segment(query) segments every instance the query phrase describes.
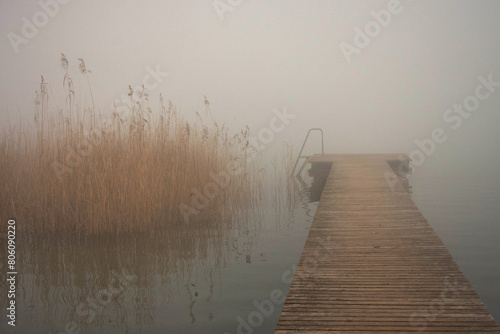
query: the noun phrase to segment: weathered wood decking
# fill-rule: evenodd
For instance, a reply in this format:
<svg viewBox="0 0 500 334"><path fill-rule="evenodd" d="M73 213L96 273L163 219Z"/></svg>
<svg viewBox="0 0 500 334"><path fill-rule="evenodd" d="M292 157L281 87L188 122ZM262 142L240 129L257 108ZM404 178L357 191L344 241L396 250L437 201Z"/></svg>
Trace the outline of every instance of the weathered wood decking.
<svg viewBox="0 0 500 334"><path fill-rule="evenodd" d="M500 329L435 232L419 211L406 191L396 178L388 183L387 176L394 173L387 160L396 160L402 156L374 155L326 155L312 157L311 162L331 162L332 166L275 333L399 333L414 332L437 333L500 333Z"/></svg>

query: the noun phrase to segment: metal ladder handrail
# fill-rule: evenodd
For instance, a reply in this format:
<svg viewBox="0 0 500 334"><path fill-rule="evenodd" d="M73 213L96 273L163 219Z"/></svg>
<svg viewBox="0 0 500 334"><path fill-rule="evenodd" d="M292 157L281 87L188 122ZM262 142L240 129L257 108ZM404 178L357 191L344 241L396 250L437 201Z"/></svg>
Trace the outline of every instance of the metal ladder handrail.
<svg viewBox="0 0 500 334"><path fill-rule="evenodd" d="M320 131L321 135L321 151L322 157L324 154L324 149L323 130L320 128L310 128L306 136L298 156L294 166L291 173L291 177L293 177L293 175L300 159L302 158L306 159L299 171L298 175L297 173L297 177L298 177L304 168L308 160L311 156L302 156L302 153L310 134L313 131Z"/></svg>

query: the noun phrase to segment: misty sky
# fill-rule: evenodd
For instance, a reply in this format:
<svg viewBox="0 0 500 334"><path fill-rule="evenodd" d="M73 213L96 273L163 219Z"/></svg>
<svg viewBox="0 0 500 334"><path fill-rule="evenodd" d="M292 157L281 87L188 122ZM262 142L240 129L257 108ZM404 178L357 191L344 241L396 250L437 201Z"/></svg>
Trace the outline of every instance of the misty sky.
<svg viewBox="0 0 500 334"><path fill-rule="evenodd" d="M448 138L428 160L429 164L469 166L473 171L480 160L482 169L498 170L500 135L500 88L481 101L477 109L455 130L442 119L445 111L474 93L480 76L500 81L500 1L400 1L397 14L391 14L391 21L371 38L368 45L352 55L350 64L341 50L341 42L354 46L355 27L362 29L375 19L371 13L387 9L391 1L347 1L245 0L219 16L212 0L194 1L71 0L59 5L59 11L15 52L9 37L10 32L22 37L23 17L33 24L33 16L42 10L37 0L12 1L0 0L0 85L1 127L5 127L9 118L16 124L19 116L32 120L35 92L38 88L40 75L44 75L53 93L52 107L64 106L63 72L59 64L60 53L64 52L69 60L78 95L89 98L86 82L77 70L77 59L82 57L93 72L91 79L97 106L104 112L109 112L113 100L127 93L128 84L139 85L148 73L147 68L159 68L170 75L150 93L153 110L160 92L190 118L204 108L203 95L209 98L216 119L228 123L233 130L248 124L255 133L270 123L273 108L285 108L296 117L284 131L276 135L276 143L286 141L299 146L309 127L322 127L325 131L327 153L409 153L416 148L415 139L430 138L432 130L438 127L444 130ZM220 0L217 4L234 4L239 1Z"/></svg>

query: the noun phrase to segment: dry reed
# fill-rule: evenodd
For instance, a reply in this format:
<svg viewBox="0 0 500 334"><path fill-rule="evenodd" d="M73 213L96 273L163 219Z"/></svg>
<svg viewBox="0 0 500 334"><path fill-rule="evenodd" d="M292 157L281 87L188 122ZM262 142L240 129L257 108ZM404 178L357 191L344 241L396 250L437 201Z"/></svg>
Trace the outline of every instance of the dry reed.
<svg viewBox="0 0 500 334"><path fill-rule="evenodd" d="M246 142L249 134L248 127L235 135L230 135L228 129L212 120L209 101L205 100L206 108L205 115L198 114L197 120L189 122L180 114L169 100L166 107L160 94L160 109L153 112L149 106L149 97L146 90L130 92L140 97L134 102L127 118L115 111L110 119L96 114L93 96L91 108L76 102L74 85L69 75L67 58L62 54L61 66L65 72L63 83L67 96L64 108L51 112L47 84L42 77L36 101L36 109L33 126L25 124L4 131L0 140L0 216L15 217L21 222L20 227L33 231L82 231L88 233L131 231L146 231L153 227L186 223L178 206L182 204L192 207L196 189L203 191L204 186L213 181L212 175L227 171L232 162L237 162L244 170L238 175L232 175L228 185L220 188L207 206L189 217L192 223L234 219L240 209L254 205L260 197L262 181L261 173L245 161L248 155ZM85 76L91 93L89 72L80 58L80 72Z"/></svg>

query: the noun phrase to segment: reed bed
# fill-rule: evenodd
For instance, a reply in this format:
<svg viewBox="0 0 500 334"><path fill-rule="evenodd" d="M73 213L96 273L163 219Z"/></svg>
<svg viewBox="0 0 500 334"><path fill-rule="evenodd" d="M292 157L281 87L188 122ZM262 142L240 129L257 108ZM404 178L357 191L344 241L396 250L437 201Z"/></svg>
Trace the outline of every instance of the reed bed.
<svg viewBox="0 0 500 334"><path fill-rule="evenodd" d="M92 233L135 231L152 231L156 227L178 224L217 224L234 222L242 211L256 205L261 198L263 171L247 161L251 153L248 144L249 128L232 134L227 127L214 121L210 112L210 103L205 99L206 110L196 114L196 119L189 121L177 111L173 104L159 96L159 111L149 108L149 92L131 90L129 96L138 96L126 117L116 110L107 118L95 110L93 98L91 107L75 100L75 88L69 75L67 59L62 55L61 64L65 71L63 85L67 93L66 104L63 108L52 108L47 84L42 77L36 99L36 110L33 124L20 124L3 131L0 140L0 211L1 217L14 217L20 222L19 227L35 232L46 231L62 231ZM230 175L226 182L214 183L214 175ZM81 74L86 76L90 73L81 59L80 68ZM200 204L200 197L209 200ZM87 89L92 93L90 82Z"/></svg>

